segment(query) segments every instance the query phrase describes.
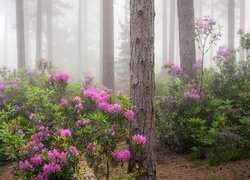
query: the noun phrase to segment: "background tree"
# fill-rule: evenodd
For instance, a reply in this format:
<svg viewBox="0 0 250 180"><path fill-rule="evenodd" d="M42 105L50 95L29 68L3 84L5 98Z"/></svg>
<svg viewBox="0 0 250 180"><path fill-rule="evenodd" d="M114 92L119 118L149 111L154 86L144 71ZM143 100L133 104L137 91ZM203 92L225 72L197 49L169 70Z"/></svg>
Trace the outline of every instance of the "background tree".
<svg viewBox="0 0 250 180"><path fill-rule="evenodd" d="M82 63L83 57L82 53L83 55L82 50L83 49L82 42L83 44L82 40L83 41L82 37L83 38L82 28L83 26L82 21L83 23L82 19L83 11L82 5L83 6L82 0L78 0L78 71L81 72L82 70Z"/></svg>
<svg viewBox="0 0 250 180"><path fill-rule="evenodd" d="M24 19L23 0L16 0L16 24L17 42L17 66L18 68L22 68L25 67L25 38L24 23Z"/></svg>
<svg viewBox="0 0 250 180"><path fill-rule="evenodd" d="M245 33L245 18L246 14L245 16L246 1L245 0L241 0L240 3L240 31L241 29L242 33ZM245 54L243 49L241 47L240 49L240 60L245 60Z"/></svg>
<svg viewBox="0 0 250 180"><path fill-rule="evenodd" d="M167 59L167 53L168 47L167 42L168 44L167 37L167 23L168 25L167 18L167 2L166 0L162 0L162 14L163 12L162 19L162 44L163 42L162 47L162 52L163 50L162 57L163 58L162 60L163 66L164 64Z"/></svg>
<svg viewBox="0 0 250 180"><path fill-rule="evenodd" d="M178 15L179 27L179 36L180 56L180 62L182 67L190 74L192 74L192 67L196 60L195 44L194 31L193 25L194 23L194 7L193 0L177 0Z"/></svg>
<svg viewBox="0 0 250 180"><path fill-rule="evenodd" d="M129 86L129 70L130 52L130 43L129 45L130 39L130 30L129 11L129 0L127 0L125 1L124 10L124 22L120 23L121 29L120 33L121 43L119 47L120 51L119 56L116 63L116 68L117 74L116 72L117 77L117 81L116 83L119 88L124 89Z"/></svg>
<svg viewBox="0 0 250 180"><path fill-rule="evenodd" d="M52 8L53 0L47 0L47 58L51 63L53 60L53 23L52 18L53 20Z"/></svg>
<svg viewBox="0 0 250 180"><path fill-rule="evenodd" d="M170 3L170 22L169 39L169 58L171 61L175 61L175 30L176 32L175 25L175 21L176 17L175 19L176 13L176 0L171 0Z"/></svg>
<svg viewBox="0 0 250 180"><path fill-rule="evenodd" d="M114 87L114 19L113 4L113 0L109 0L104 2L106 3L102 3L102 9L103 7L102 14L102 22L103 20L102 27L103 29L102 34L102 38L103 38L101 46L102 46L102 62L103 60L102 67L102 85L113 89Z"/></svg>
<svg viewBox="0 0 250 180"><path fill-rule="evenodd" d="M36 67L38 67L38 62L42 57L42 2L41 0L37 0L37 6L36 23Z"/></svg>
<svg viewBox="0 0 250 180"><path fill-rule="evenodd" d="M142 180L148 179L152 180L156 179L155 162L155 136L154 103L155 84L154 63L154 19L155 15L154 4L154 0L130 0L130 21L131 29L130 33L131 37L130 45L131 49L130 72L130 90L131 98L132 102L135 107L135 118L132 122L131 133L139 133L146 136L147 142L144 148L143 147L140 155L134 155L129 163L128 171L130 172L136 167L142 168L145 171L137 178Z"/></svg>
<svg viewBox="0 0 250 180"><path fill-rule="evenodd" d="M235 4L234 0L228 0L228 47L230 48L234 48L234 38L235 22Z"/></svg>

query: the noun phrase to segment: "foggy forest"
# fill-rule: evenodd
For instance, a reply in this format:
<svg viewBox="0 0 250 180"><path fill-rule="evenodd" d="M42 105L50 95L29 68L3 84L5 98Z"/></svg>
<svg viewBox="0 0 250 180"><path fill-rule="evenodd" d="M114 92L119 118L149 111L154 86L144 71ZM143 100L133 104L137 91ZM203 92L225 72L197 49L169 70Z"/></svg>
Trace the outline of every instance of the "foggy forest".
<svg viewBox="0 0 250 180"><path fill-rule="evenodd" d="M0 180L22 179L51 180L83 179L132 180L180 180L209 179L244 180L250 178L250 21L250 0L0 0Z"/></svg>

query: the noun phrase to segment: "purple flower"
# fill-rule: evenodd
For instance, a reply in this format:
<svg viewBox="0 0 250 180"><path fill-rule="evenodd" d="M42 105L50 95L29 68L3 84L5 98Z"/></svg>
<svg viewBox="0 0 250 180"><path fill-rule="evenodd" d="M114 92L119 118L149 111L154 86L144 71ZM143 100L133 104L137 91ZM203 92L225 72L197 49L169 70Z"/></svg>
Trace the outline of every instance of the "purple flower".
<svg viewBox="0 0 250 180"><path fill-rule="evenodd" d="M44 172L50 174L48 173L53 173L61 171L61 169L60 165L52 163L48 164L46 164L43 166L43 170Z"/></svg>
<svg viewBox="0 0 250 180"><path fill-rule="evenodd" d="M78 153L78 151L76 147L74 146L70 146L69 149L70 153L74 155L77 155Z"/></svg>
<svg viewBox="0 0 250 180"><path fill-rule="evenodd" d="M171 71L174 76L178 76L183 70L183 68L179 66L175 65L172 65L171 67Z"/></svg>
<svg viewBox="0 0 250 180"><path fill-rule="evenodd" d="M139 134L135 134L137 135L134 135L132 139L133 143L138 144L142 144L142 145L146 144L146 137Z"/></svg>
<svg viewBox="0 0 250 180"><path fill-rule="evenodd" d="M194 71L195 70L199 70L202 66L202 60L197 60L195 64L193 66Z"/></svg>
<svg viewBox="0 0 250 180"><path fill-rule="evenodd" d="M83 108L83 107L82 103L81 103L74 105L74 107L75 111L80 112Z"/></svg>
<svg viewBox="0 0 250 180"><path fill-rule="evenodd" d="M65 83L68 81L69 77L68 73L64 72L60 72L54 75L54 80L66 82Z"/></svg>
<svg viewBox="0 0 250 180"><path fill-rule="evenodd" d="M83 82L85 82L83 83L87 85L88 83L89 85L94 78L92 77L94 76L87 75L86 77L85 75Z"/></svg>
<svg viewBox="0 0 250 180"><path fill-rule="evenodd" d="M36 155L30 158L30 162L34 165L38 165L42 163L42 159L40 155Z"/></svg>
<svg viewBox="0 0 250 180"><path fill-rule="evenodd" d="M250 77L250 72L248 72L247 71L246 76Z"/></svg>
<svg viewBox="0 0 250 180"><path fill-rule="evenodd" d="M61 138L68 137L66 136L71 136L72 134L72 132L68 129L60 129L59 131Z"/></svg>
<svg viewBox="0 0 250 180"><path fill-rule="evenodd" d="M113 159L114 158L118 161L123 163L129 161L129 160L131 156L131 154L129 150L124 150L120 151L117 151L113 152L112 157L113 155Z"/></svg>
<svg viewBox="0 0 250 180"><path fill-rule="evenodd" d="M129 121L133 120L135 115L134 111L130 110L126 110L123 114L128 121Z"/></svg>
<svg viewBox="0 0 250 180"><path fill-rule="evenodd" d="M202 30L211 30L216 23L214 19L209 16L204 16L200 19L197 19L195 23L195 28Z"/></svg>
<svg viewBox="0 0 250 180"><path fill-rule="evenodd" d="M172 60L167 60L165 61L163 66L168 68L169 67L170 67L175 64L173 62Z"/></svg>
<svg viewBox="0 0 250 180"><path fill-rule="evenodd" d="M91 153L95 153L96 152L96 148L95 147L92 143L88 143L87 146L87 150L91 152Z"/></svg>
<svg viewBox="0 0 250 180"><path fill-rule="evenodd" d="M48 180L48 175L47 174L43 172L39 172L39 173L35 178L35 180Z"/></svg>
<svg viewBox="0 0 250 180"><path fill-rule="evenodd" d="M81 98L77 96L76 96L72 98L72 101L75 102L80 103L81 102Z"/></svg>
<svg viewBox="0 0 250 180"><path fill-rule="evenodd" d="M76 125L78 128L84 127L88 125L91 121L88 119L84 119L86 120L77 120Z"/></svg>
<svg viewBox="0 0 250 180"><path fill-rule="evenodd" d="M28 162L30 161L24 160L26 161L19 161L18 166L19 164L19 169L22 170L24 170L28 168L32 168L32 165Z"/></svg>
<svg viewBox="0 0 250 180"><path fill-rule="evenodd" d="M226 58L230 57L233 51L232 49L221 46L220 46L218 51L217 52L217 56L224 58Z"/></svg>
<svg viewBox="0 0 250 180"><path fill-rule="evenodd" d="M69 101L66 99L61 99L60 101L60 105L63 106L64 106L68 105Z"/></svg>
<svg viewBox="0 0 250 180"><path fill-rule="evenodd" d="M2 82L0 82L0 90L6 89L5 88L5 84Z"/></svg>
<svg viewBox="0 0 250 180"><path fill-rule="evenodd" d="M191 100L199 100L200 98L199 93L198 95L198 91L193 89L191 92L184 92L184 96Z"/></svg>
<svg viewBox="0 0 250 180"><path fill-rule="evenodd" d="M29 118L29 120L33 120L35 115L34 113L30 113Z"/></svg>
<svg viewBox="0 0 250 180"><path fill-rule="evenodd" d="M19 85L21 80L19 77L16 77L14 81L13 80L12 85L13 89L18 90L20 89Z"/></svg>

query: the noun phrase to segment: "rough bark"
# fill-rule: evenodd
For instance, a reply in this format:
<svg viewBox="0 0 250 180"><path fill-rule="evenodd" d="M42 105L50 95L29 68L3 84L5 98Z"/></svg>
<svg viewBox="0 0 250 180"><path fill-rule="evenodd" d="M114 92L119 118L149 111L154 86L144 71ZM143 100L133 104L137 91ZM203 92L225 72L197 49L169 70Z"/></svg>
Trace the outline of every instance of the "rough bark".
<svg viewBox="0 0 250 180"><path fill-rule="evenodd" d="M175 22L176 0L171 0L170 3L170 22L169 39L169 60L173 62L175 59L175 30L176 32L175 27Z"/></svg>
<svg viewBox="0 0 250 180"><path fill-rule="evenodd" d="M163 45L162 49L163 53L162 53L163 55L162 60L163 66L166 60L167 62L167 52L168 48L167 41L168 43L167 39L168 41L167 36L167 2L166 0L162 0L162 8L163 16L162 18L163 22L162 27L162 44L163 42L162 47Z"/></svg>
<svg viewBox="0 0 250 180"><path fill-rule="evenodd" d="M25 39L24 22L24 15L23 4L23 0L16 0L16 24L17 42L17 67L20 68L24 68L25 66Z"/></svg>
<svg viewBox="0 0 250 180"><path fill-rule="evenodd" d="M82 5L82 0L78 0L78 72L81 73L82 71L82 63L83 57L82 48L83 50L82 41L82 37L83 39L82 32L82 17L83 11L82 7L83 3Z"/></svg>
<svg viewBox="0 0 250 180"><path fill-rule="evenodd" d="M42 56L42 2L41 0L37 0L37 15L36 20L37 18L36 27L36 67L37 69L39 64L39 60L41 60Z"/></svg>
<svg viewBox="0 0 250 180"><path fill-rule="evenodd" d="M177 0L178 15L179 27L179 37L180 57L180 63L184 70L190 74L192 74L192 67L196 60L195 43L194 34L194 30L193 26L194 22L194 7L193 0Z"/></svg>
<svg viewBox="0 0 250 180"><path fill-rule="evenodd" d="M147 142L145 146L139 154L134 154L132 158L129 163L128 171L131 172L134 168L138 166L144 170L144 173L136 179L151 180L156 179L155 162L155 142L154 131L155 127L154 114L154 101L155 85L154 62L154 19L155 15L154 4L154 0L130 0L130 30L131 40L130 45L131 49L130 72L130 88L131 100L135 107L135 118L132 122L132 125L130 130L131 134L139 133L147 137Z"/></svg>
<svg viewBox="0 0 250 180"><path fill-rule="evenodd" d="M235 8L235 4L234 0L228 0L228 47L230 48L234 48L234 38L235 22L235 11L234 6Z"/></svg>
<svg viewBox="0 0 250 180"><path fill-rule="evenodd" d="M53 0L47 0L47 57L48 61L52 62L53 60L53 27L52 29L53 25L52 19L53 17L52 10L52 6Z"/></svg>
<svg viewBox="0 0 250 180"><path fill-rule="evenodd" d="M103 27L102 36L103 40L102 41L102 61L103 59L102 70L103 74L102 81L103 86L105 86L113 89L114 87L114 25L113 0L105 1L105 3L102 3L103 10L102 11L103 15L102 16L103 20L102 18L103 24L102 22Z"/></svg>
<svg viewBox="0 0 250 180"><path fill-rule="evenodd" d="M241 0L240 3L240 28L243 34L244 32L245 34L245 10L246 2L245 0ZM245 60L245 53L243 49L241 47L240 49L240 60Z"/></svg>

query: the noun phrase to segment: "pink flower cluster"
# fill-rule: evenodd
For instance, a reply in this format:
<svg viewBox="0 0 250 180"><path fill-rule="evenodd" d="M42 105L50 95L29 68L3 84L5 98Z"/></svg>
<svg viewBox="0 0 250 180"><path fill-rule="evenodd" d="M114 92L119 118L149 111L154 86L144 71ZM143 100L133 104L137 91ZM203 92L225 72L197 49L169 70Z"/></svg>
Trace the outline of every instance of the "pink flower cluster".
<svg viewBox="0 0 250 180"><path fill-rule="evenodd" d="M0 90L6 89L5 88L5 84L2 82L0 82Z"/></svg>
<svg viewBox="0 0 250 180"><path fill-rule="evenodd" d="M86 120L77 120L76 125L79 129L80 128L87 126L91 121L88 119L84 119Z"/></svg>
<svg viewBox="0 0 250 180"><path fill-rule="evenodd" d="M141 144L142 145L146 144L146 137L139 134L137 134L133 136L132 139L133 143L137 144Z"/></svg>
<svg viewBox="0 0 250 180"><path fill-rule="evenodd" d="M128 121L132 121L133 120L135 115L134 111L127 109L129 110L126 110L123 114Z"/></svg>
<svg viewBox="0 0 250 180"><path fill-rule="evenodd" d="M93 79L94 79L93 76L88 75L86 76L85 76L83 81L85 85L86 85L90 84Z"/></svg>
<svg viewBox="0 0 250 180"><path fill-rule="evenodd" d="M61 137L62 138L66 137L70 137L72 134L72 132L68 129L61 129L60 128L59 133Z"/></svg>
<svg viewBox="0 0 250 180"><path fill-rule="evenodd" d="M193 66L194 71L195 70L199 70L202 66L202 60L197 60L195 64Z"/></svg>
<svg viewBox="0 0 250 180"><path fill-rule="evenodd" d="M60 99L60 104L61 106L65 106L69 104L69 100L67 99Z"/></svg>
<svg viewBox="0 0 250 180"><path fill-rule="evenodd" d="M12 85L13 89L18 90L21 88L19 87L21 79L18 77L16 77L12 83Z"/></svg>
<svg viewBox="0 0 250 180"><path fill-rule="evenodd" d="M201 18L196 20L195 25L195 27L201 30L211 30L216 23L214 19L209 16L204 16Z"/></svg>
<svg viewBox="0 0 250 180"><path fill-rule="evenodd" d="M80 103L81 102L81 98L78 96L76 96L72 98L72 101L76 103Z"/></svg>
<svg viewBox="0 0 250 180"><path fill-rule="evenodd" d="M48 163L50 164L45 164L43 167L43 171L48 174L51 173L53 173L61 171L61 169L60 165L52 163Z"/></svg>
<svg viewBox="0 0 250 180"><path fill-rule="evenodd" d="M62 151L63 152L60 152L55 149L52 150L48 152L48 160L53 163L57 162L57 159L61 161L62 162L66 163L67 161L67 157L66 153Z"/></svg>
<svg viewBox="0 0 250 180"><path fill-rule="evenodd" d="M96 151L96 147L92 144L94 143L88 143L87 146L87 150L92 153L95 153Z"/></svg>
<svg viewBox="0 0 250 180"><path fill-rule="evenodd" d="M41 156L36 154L35 156L34 154L34 156L30 158L30 162L34 165L40 165L42 163L42 159Z"/></svg>
<svg viewBox="0 0 250 180"><path fill-rule="evenodd" d="M171 72L173 75L174 76L178 76L183 70L183 68L177 65L172 65L171 68Z"/></svg>
<svg viewBox="0 0 250 180"><path fill-rule="evenodd" d="M78 151L76 147L74 146L70 146L69 149L68 149L71 154L76 155L78 154Z"/></svg>
<svg viewBox="0 0 250 180"><path fill-rule="evenodd" d="M227 58L231 56L233 52L233 50L232 49L221 46L220 46L218 51L217 52L217 56L224 58Z"/></svg>
<svg viewBox="0 0 250 180"><path fill-rule="evenodd" d="M33 168L33 167L28 160L24 160L26 161L19 161L18 165L20 170L25 170L26 169Z"/></svg>
<svg viewBox="0 0 250 180"><path fill-rule="evenodd" d="M61 72L57 73L53 75L49 75L48 77L48 81L58 81L66 83L68 82L69 77L68 73L64 72Z"/></svg>
<svg viewBox="0 0 250 180"><path fill-rule="evenodd" d="M114 152L113 151L112 157L113 155L113 158L120 162L125 163L123 162L128 162L130 160L131 154L129 150L124 150L118 151L118 150Z"/></svg>
<svg viewBox="0 0 250 180"><path fill-rule="evenodd" d="M198 90L194 89L193 88L191 92L184 92L184 96L191 100L199 100L200 98L200 96Z"/></svg>

